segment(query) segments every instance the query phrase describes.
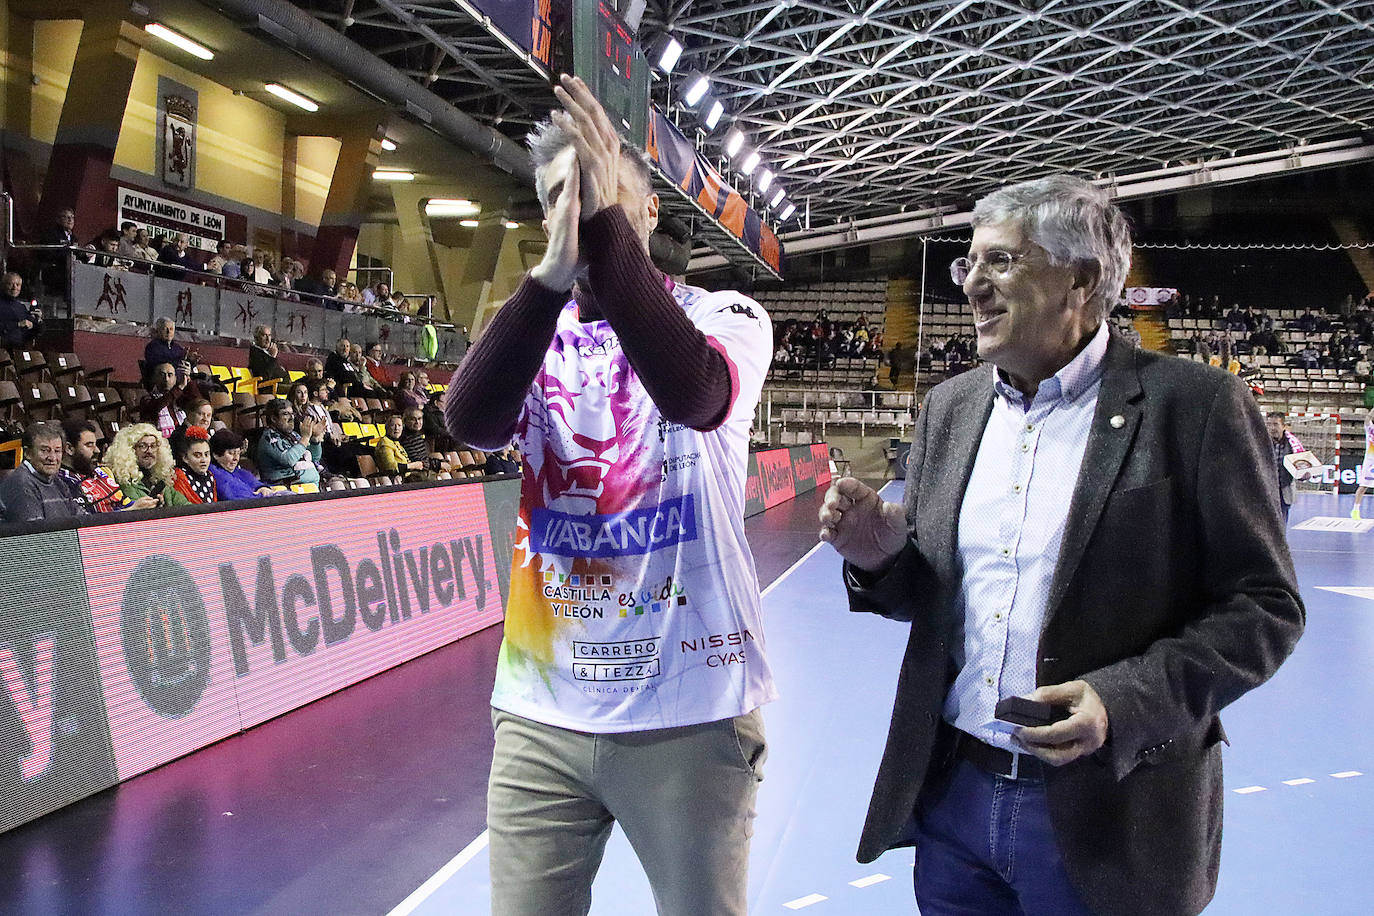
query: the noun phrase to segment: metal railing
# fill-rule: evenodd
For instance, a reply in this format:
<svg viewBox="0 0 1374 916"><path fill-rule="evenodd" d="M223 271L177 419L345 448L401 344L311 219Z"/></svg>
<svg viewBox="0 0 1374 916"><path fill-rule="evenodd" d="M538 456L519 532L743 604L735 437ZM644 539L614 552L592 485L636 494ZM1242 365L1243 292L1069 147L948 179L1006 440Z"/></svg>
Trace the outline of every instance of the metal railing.
<svg viewBox="0 0 1374 916"><path fill-rule="evenodd" d="M770 443L782 442L782 433L805 430L824 440L831 430L854 431L861 437L872 435L904 435L913 423L914 395L910 392L878 391L858 391L850 389L823 389L781 386L771 386L762 391L755 417L755 428L768 431Z"/></svg>
<svg viewBox="0 0 1374 916"><path fill-rule="evenodd" d="M340 335L358 341L398 341L394 354L408 358L418 355L420 328L432 325L439 342L438 360L457 362L466 348L466 339L455 325L434 321L422 302L421 314L408 314L392 307L375 306L233 278L159 261L65 245L16 244L10 250L30 255L29 278L38 285L31 289L49 317L72 319L77 316L149 324L161 317L171 318L180 329L238 340L249 340L257 323L273 326L277 340L293 345L330 350ZM59 269L58 256L66 259ZM60 275L62 283L51 282Z"/></svg>

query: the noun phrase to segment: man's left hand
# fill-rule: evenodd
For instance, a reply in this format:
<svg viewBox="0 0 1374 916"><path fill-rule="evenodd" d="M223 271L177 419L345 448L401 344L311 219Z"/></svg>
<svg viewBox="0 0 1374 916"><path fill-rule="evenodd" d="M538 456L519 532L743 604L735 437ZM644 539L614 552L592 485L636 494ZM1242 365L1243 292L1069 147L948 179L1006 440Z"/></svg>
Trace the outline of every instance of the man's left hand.
<svg viewBox="0 0 1374 916"><path fill-rule="evenodd" d="M1069 708L1071 715L1062 721L1044 726L1018 728L1014 735L1015 742L1028 752L1051 765L1059 766L1095 752L1105 743L1108 735L1108 713L1099 696L1086 681L1078 680L1062 684L1039 687L1028 695L1029 699Z"/></svg>
<svg viewBox="0 0 1374 916"><path fill-rule="evenodd" d="M619 197L619 170L621 162L620 138L606 113L582 79L564 74L554 92L565 110L553 112L552 118L572 135L580 168L581 188L581 219L588 220L604 209L617 204Z"/></svg>

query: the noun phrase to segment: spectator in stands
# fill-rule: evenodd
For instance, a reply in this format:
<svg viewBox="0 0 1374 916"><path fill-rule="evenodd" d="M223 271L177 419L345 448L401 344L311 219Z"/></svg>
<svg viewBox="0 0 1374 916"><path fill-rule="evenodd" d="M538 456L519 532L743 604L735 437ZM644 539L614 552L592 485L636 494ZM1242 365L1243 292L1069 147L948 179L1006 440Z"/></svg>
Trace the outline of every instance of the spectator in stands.
<svg viewBox="0 0 1374 916"><path fill-rule="evenodd" d="M66 461L58 473L66 481L74 494L80 494L87 512L109 512L127 508L149 508L156 505L156 500L146 500L141 505L125 499L118 485L109 473L97 465L99 427L91 420L69 419L63 423Z"/></svg>
<svg viewBox="0 0 1374 916"><path fill-rule="evenodd" d="M157 261L157 251L152 247L148 231L140 228L136 231L134 246L133 245L135 256L145 261ZM147 264L136 265L139 269L146 273L148 268Z"/></svg>
<svg viewBox="0 0 1374 916"><path fill-rule="evenodd" d="M637 503L633 491L658 500L660 468L628 457L657 443L657 419L679 424L674 447L700 455L700 464L668 482L674 493L687 493L716 545L744 545L741 512L722 501L720 481L742 479L748 427L772 350L771 330L753 300L734 292L712 293L678 284L669 290L646 252L659 206L642 159L624 152L609 120L582 81L564 75L559 96L568 110L530 133L536 184L550 236L547 252L486 328L450 387L445 411L453 437L485 447L504 444L518 424L522 442L551 477L574 474L580 487L601 488L600 470L585 478L577 465L604 450L590 441L617 432L622 464L606 476L601 500L566 494L562 485L526 488L520 512L578 513L583 525ZM765 751L758 705L771 692L765 659L752 650L727 672L666 655L663 675L641 683L642 693L598 696L578 688L572 659L571 630L548 625L548 603L532 591L532 601L509 601L503 664L494 693L495 759L489 797L493 911L573 911L589 892L600 850L615 818L646 839L639 847L662 913L744 913L745 870L758 776L751 766ZM619 588L647 587L660 570L695 569L693 605L686 614L721 613L722 618L693 617L709 633L719 626L757 627L758 591L731 547L712 564L697 565L696 546L646 552L616 567ZM638 790L592 775L587 748L617 742L617 769L627 774L664 762ZM590 538L578 550L529 548L531 563L590 569ZM636 373L606 398L614 374L632 364ZM692 837L689 857L671 851L685 837ZM595 344L615 335L617 354Z"/></svg>
<svg viewBox="0 0 1374 916"><path fill-rule="evenodd" d="M356 475L357 471L354 451L348 448L339 423L335 421L332 411L332 385L327 379L307 384L310 394L310 415L319 423L323 424L322 463L326 470L333 473L347 475Z"/></svg>
<svg viewBox="0 0 1374 916"><path fill-rule="evenodd" d="M404 410L419 409L423 411L429 402L428 393L421 388L418 373L410 370L404 370L398 375L397 390L398 405Z"/></svg>
<svg viewBox="0 0 1374 916"><path fill-rule="evenodd" d="M363 301L367 304L388 309L392 308L391 291L389 284L385 281L379 281L373 286L366 288L363 292Z"/></svg>
<svg viewBox="0 0 1374 916"><path fill-rule="evenodd" d="M185 405L191 401L203 399L203 395L194 380L178 376L176 368L171 363L163 363L154 367L150 376L152 387L149 394L142 399L139 406L139 415L142 422L156 426L163 436L168 436L185 421Z"/></svg>
<svg viewBox="0 0 1374 916"><path fill-rule="evenodd" d="M233 255L233 244L227 239L221 239L217 244L215 253L206 264L204 268L206 272L223 276L237 276L237 268L232 275L226 269L227 265L237 262Z"/></svg>
<svg viewBox="0 0 1374 916"><path fill-rule="evenodd" d="M153 370L164 364L170 364L177 368L178 381L190 377L195 362L200 358L198 353L192 353L185 347L174 341L176 330L174 321L170 318L163 316L156 319L151 328L151 338L145 348L143 359L143 384L146 389L151 387Z"/></svg>
<svg viewBox="0 0 1374 916"><path fill-rule="evenodd" d="M160 276L178 279L182 279L188 270L197 270L198 266L187 246L187 237L183 234L177 233L173 238L170 244L162 249L158 258L159 263L168 266L159 271Z"/></svg>
<svg viewBox="0 0 1374 916"><path fill-rule="evenodd" d="M336 272L330 268L324 268L318 276L304 276L293 286L297 291L324 297L334 296L337 282Z"/></svg>
<svg viewBox="0 0 1374 916"><path fill-rule="evenodd" d="M484 467L484 473L488 475L517 474L521 471L519 459L519 452L513 444L501 450L488 453Z"/></svg>
<svg viewBox="0 0 1374 916"><path fill-rule="evenodd" d="M272 495L274 490L241 464L242 451L246 443L243 437L236 432L227 428L216 431L210 438L210 449L212 461L209 471L216 484L218 499L222 501L265 497Z"/></svg>
<svg viewBox="0 0 1374 916"><path fill-rule="evenodd" d="M350 361L352 345L350 339L345 336L337 339L335 348L327 357L324 367L324 373L326 377L334 380L336 384L335 390L337 394L353 396L359 393L362 387L357 368Z"/></svg>
<svg viewBox="0 0 1374 916"><path fill-rule="evenodd" d="M36 256L40 266L40 278L43 293L61 295L66 293L68 282L68 254L64 251L43 251ZM44 245L54 245L73 246L77 244L73 229L74 225L74 211L69 208L61 208L55 216L55 224L39 235L38 243Z"/></svg>
<svg viewBox="0 0 1374 916"><path fill-rule="evenodd" d="M1353 373L1357 380L1368 382L1371 377L1371 365L1368 350L1360 347L1359 356L1353 367Z"/></svg>
<svg viewBox="0 0 1374 916"><path fill-rule="evenodd" d="M313 357L308 359L305 367L303 379L313 385L326 379L323 362Z"/></svg>
<svg viewBox="0 0 1374 916"><path fill-rule="evenodd" d="M353 369L359 380L360 387L371 397L378 397L382 395L381 386L368 370L368 360L362 345L358 343L351 343L348 363Z"/></svg>
<svg viewBox="0 0 1374 916"><path fill-rule="evenodd" d="M214 419L214 409L209 401L202 398L189 400L184 407L186 415L184 426L194 426L202 428L211 434L225 426L224 422Z"/></svg>
<svg viewBox="0 0 1374 916"><path fill-rule="evenodd" d="M120 226L120 233L118 241L117 253L122 256L136 258L142 257L138 250L137 238L139 230L136 223L129 221L124 221Z"/></svg>
<svg viewBox="0 0 1374 916"><path fill-rule="evenodd" d="M424 427L424 412L416 409L407 409L403 416L403 430L398 440L411 460L422 462L427 469L437 472L446 472L451 470L451 463L442 456L432 454L432 448Z"/></svg>
<svg viewBox="0 0 1374 916"><path fill-rule="evenodd" d="M187 504L199 504L215 502L218 498L215 478L209 472L211 460L210 447L210 434L203 427L189 426L171 442L176 465L173 473L172 488L186 498Z"/></svg>
<svg viewBox="0 0 1374 916"><path fill-rule="evenodd" d="M250 253L243 258L240 263L240 279L246 282L250 281L261 286L270 285L272 278L271 273L264 265L262 256L257 253Z"/></svg>
<svg viewBox="0 0 1374 916"><path fill-rule="evenodd" d="M302 380L292 384L289 390L287 399L292 408L295 419L295 426L298 432L308 423L320 433L307 446L313 462L318 466L324 466L324 447L331 421L326 407L313 399L310 384Z"/></svg>
<svg viewBox="0 0 1374 916"><path fill-rule="evenodd" d="M131 262L120 259L118 255L120 237L112 231L99 236L87 247L97 253L90 259L90 263L97 267L105 270L118 271L128 270L133 266Z"/></svg>
<svg viewBox="0 0 1374 916"><path fill-rule="evenodd" d="M1307 369L1315 369L1319 368L1319 361L1321 353L1309 342L1293 357L1288 360L1288 363L1297 367Z"/></svg>
<svg viewBox="0 0 1374 916"><path fill-rule="evenodd" d="M411 457L400 440L405 428L402 417L393 415L385 422L385 434L378 442L374 449L374 459L379 472L392 476L403 475L406 481L427 480L433 479L436 475L428 469L426 462Z"/></svg>
<svg viewBox="0 0 1374 916"><path fill-rule="evenodd" d="M8 348L25 346L36 337L40 329L42 314L35 301L22 296L23 281L19 274L12 271L3 274L3 289L0 293L0 344Z"/></svg>
<svg viewBox="0 0 1374 916"><path fill-rule="evenodd" d="M380 342L368 342L364 352L364 369L380 387L390 387L392 383L391 376L383 362L384 358L383 348Z"/></svg>
<svg viewBox="0 0 1374 916"><path fill-rule="evenodd" d="M248 356L248 368L253 375L261 379L276 379L282 382L290 381L290 374L277 360L279 349L273 338L272 328L266 325L259 325L254 328L254 342L250 348Z"/></svg>
<svg viewBox="0 0 1374 916"><path fill-rule="evenodd" d="M340 284L338 298L342 301L354 306L363 304L363 299L362 294L357 285L350 281L345 281ZM350 308L349 311L359 311L355 308Z"/></svg>
<svg viewBox="0 0 1374 916"><path fill-rule="evenodd" d="M1228 330L1239 332L1247 332L1249 329L1249 323L1245 314L1242 310L1238 303L1233 303L1231 310L1227 314L1225 320L1225 325Z"/></svg>
<svg viewBox="0 0 1374 916"><path fill-rule="evenodd" d="M85 501L80 496L80 491L71 487L59 474L64 454L64 432L57 423L42 422L29 425L23 437L24 461L0 482L0 502L6 522L17 523L46 519L74 517L86 513Z"/></svg>
<svg viewBox="0 0 1374 916"><path fill-rule="evenodd" d="M310 483L319 484L322 477L311 456L310 447L322 433L310 418L301 423L300 432L296 431L295 414L290 404L283 399L273 399L263 411L267 425L259 441L257 453L257 465L260 477L266 482L276 484Z"/></svg>
<svg viewBox="0 0 1374 916"><path fill-rule="evenodd" d="M107 466L127 499L137 502L146 496L156 500L158 505L169 506L186 505L186 498L172 488L174 462L169 442L152 425L141 423L122 428L116 435L107 452Z"/></svg>

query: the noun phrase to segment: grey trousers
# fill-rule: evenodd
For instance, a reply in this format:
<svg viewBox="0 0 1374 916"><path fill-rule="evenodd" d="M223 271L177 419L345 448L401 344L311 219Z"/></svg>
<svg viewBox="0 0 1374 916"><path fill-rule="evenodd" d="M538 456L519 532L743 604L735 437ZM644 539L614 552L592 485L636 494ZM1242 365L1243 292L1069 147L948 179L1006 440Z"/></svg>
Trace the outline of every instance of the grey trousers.
<svg viewBox="0 0 1374 916"><path fill-rule="evenodd" d="M745 916L748 854L758 785L766 752L760 709L738 717L691 726L615 734L587 734L542 724L494 709L495 748L487 795L493 916L586 916L591 905L591 887L614 822L619 822L647 874L660 916Z"/></svg>

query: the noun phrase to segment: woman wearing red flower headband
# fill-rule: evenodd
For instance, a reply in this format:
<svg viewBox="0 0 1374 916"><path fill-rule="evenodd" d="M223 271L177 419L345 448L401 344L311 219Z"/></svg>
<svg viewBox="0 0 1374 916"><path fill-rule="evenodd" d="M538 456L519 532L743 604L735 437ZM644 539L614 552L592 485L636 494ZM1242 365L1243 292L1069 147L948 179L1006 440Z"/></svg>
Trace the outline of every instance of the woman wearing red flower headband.
<svg viewBox="0 0 1374 916"><path fill-rule="evenodd" d="M209 471L211 457L208 431L198 426L187 426L172 444L177 464L173 479L173 488L186 497L190 503L195 504L215 502L218 497L216 483Z"/></svg>

